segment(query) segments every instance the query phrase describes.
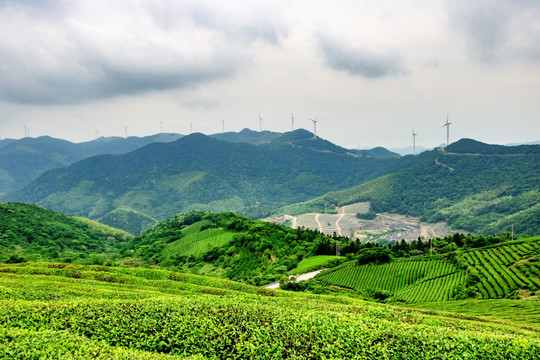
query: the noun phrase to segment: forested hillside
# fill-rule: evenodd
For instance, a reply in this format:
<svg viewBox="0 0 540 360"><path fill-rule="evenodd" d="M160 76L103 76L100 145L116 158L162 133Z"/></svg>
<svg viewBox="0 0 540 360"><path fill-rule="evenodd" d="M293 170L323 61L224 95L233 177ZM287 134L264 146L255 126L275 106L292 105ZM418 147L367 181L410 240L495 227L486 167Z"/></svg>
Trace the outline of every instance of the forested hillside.
<svg viewBox="0 0 540 360"><path fill-rule="evenodd" d="M106 259L105 255L109 256L119 251L132 236L122 231L86 219L69 216L29 204L15 203L0 203L0 262L18 262L30 260L50 260L70 262L87 262L104 263Z"/></svg>
<svg viewBox="0 0 540 360"><path fill-rule="evenodd" d="M390 172L407 163L407 159L372 159L350 154L344 149L314 137L304 129L283 136L293 137L294 141L280 142L278 137L267 145L256 146L245 143L234 143L217 140L201 134L194 134L170 143L154 143L124 155L104 155L85 159L66 168L49 171L29 186L8 196L7 199L34 203L62 212L100 219L109 224L119 226L117 222L109 222L108 214L121 207L125 211L132 210L154 219L161 220L193 209L217 211L236 211L255 217L266 215L275 208L292 202L303 201L331 190L339 190ZM127 223L120 227L127 230Z"/></svg>
<svg viewBox="0 0 540 360"><path fill-rule="evenodd" d="M333 238L309 229L294 229L266 222L253 220L233 213L210 213L193 211L169 219L151 228L132 240L123 252L121 262L153 265L176 270L202 274L210 274L258 285L262 285L278 280L290 270L294 269L305 258L316 255L330 255L335 254L336 241L340 241L342 254L355 253L362 245L358 242L353 242L346 238L338 237Z"/></svg>
<svg viewBox="0 0 540 360"><path fill-rule="evenodd" d="M397 170L393 173L346 190L331 193L307 202L283 208L280 212L294 214L318 211L322 212L325 207L333 205L340 206L361 201L370 201L374 212L392 212L420 216L422 220L433 222L444 221L455 228L488 234L496 234L511 230L513 225L514 231L519 234L536 234L540 232L540 146L534 145L509 147L485 144L464 138L446 148L425 152L415 157L408 165Z"/></svg>

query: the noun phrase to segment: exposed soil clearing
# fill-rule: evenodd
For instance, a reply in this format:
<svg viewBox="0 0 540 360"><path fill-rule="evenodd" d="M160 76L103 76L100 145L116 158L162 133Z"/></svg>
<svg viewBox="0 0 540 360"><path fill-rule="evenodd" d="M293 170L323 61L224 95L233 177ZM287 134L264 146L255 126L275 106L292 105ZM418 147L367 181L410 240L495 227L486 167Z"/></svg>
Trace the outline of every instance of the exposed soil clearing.
<svg viewBox="0 0 540 360"><path fill-rule="evenodd" d="M365 212L369 211L369 203L356 203L337 208L339 215L317 214L313 213L309 214L303 214L296 217L289 215L264 219L266 221L282 224L287 220L291 220L293 228L303 227L320 231L328 235L332 236L334 231L341 236L345 236L365 241L399 241L403 239L410 241L415 240L419 237L426 239L451 235L459 231L451 228L445 222L433 223L428 223L422 222L416 217L397 214L381 213L377 214L376 218L372 220L363 220L356 217L356 212ZM324 219L325 224L330 223L329 226L322 226L321 220Z"/></svg>

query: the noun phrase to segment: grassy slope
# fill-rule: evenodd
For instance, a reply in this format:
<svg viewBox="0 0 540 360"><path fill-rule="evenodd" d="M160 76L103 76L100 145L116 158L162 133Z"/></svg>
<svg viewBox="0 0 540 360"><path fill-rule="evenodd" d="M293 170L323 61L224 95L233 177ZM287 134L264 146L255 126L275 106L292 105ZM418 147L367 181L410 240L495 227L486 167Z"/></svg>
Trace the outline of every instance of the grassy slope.
<svg viewBox="0 0 540 360"><path fill-rule="evenodd" d="M152 358L160 356L173 359L189 356L230 358L446 358L458 356L474 359L531 359L540 356L539 332L478 319L463 319L451 314L429 314L342 297L322 296L269 290L222 280L157 270L114 268L35 263L20 266L0 264L0 332L0 358L27 358L47 354L54 357L70 354L76 358Z"/></svg>
<svg viewBox="0 0 540 360"><path fill-rule="evenodd" d="M234 233L221 229L211 228L201 231L202 226L212 224L207 220L205 221L201 221L191 225L182 230L182 232L185 236L179 240L167 244L164 250L164 254L171 254L183 256L188 256L192 255L197 256L202 254L216 247L224 246L233 239Z"/></svg>
<svg viewBox="0 0 540 360"><path fill-rule="evenodd" d="M489 300L463 300L447 302L423 303L413 304L407 305L407 307L437 311L443 311L462 314L470 316L481 317L511 323L530 326L540 330L540 300L536 299L525 300L505 299L491 299Z"/></svg>
<svg viewBox="0 0 540 360"><path fill-rule="evenodd" d="M289 272L291 275L295 275L302 274L319 269L330 262L334 261L337 257L333 255L316 255L302 260L296 268Z"/></svg>

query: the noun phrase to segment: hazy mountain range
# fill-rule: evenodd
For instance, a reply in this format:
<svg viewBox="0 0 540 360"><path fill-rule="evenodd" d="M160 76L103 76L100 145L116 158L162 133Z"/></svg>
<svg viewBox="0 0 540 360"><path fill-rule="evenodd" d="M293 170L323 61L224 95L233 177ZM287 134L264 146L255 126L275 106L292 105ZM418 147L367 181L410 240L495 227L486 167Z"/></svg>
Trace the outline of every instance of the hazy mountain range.
<svg viewBox="0 0 540 360"><path fill-rule="evenodd" d="M268 143L254 145L243 142L224 141L200 134L192 134L168 143L152 143L125 154L93 156L77 162L69 166L48 171L33 182L19 190L6 196L5 200L35 203L61 212L89 217L127 229L126 225L118 224L118 217L124 218L121 222L140 225L128 229L136 233L156 220L163 220L171 216L194 209L241 212L255 217L267 215L280 206L307 200L330 191L344 189L385 174L405 164L410 160L397 158L375 158L342 148L318 137L307 131L299 129L276 137ZM377 149L376 154L386 154L385 150ZM253 140L255 134L243 132Z"/></svg>
<svg viewBox="0 0 540 360"><path fill-rule="evenodd" d="M370 201L375 212L393 212L418 216L427 221L447 221L452 227L477 232L499 233L514 225L517 233L535 233L540 232L540 184L540 145L507 146L490 145L465 138L444 148L426 151L416 156L401 156L386 149L352 150L343 148L301 129L283 134L245 130L238 133L225 133L208 136L197 134L188 135L162 134L147 138L105 139L87 143L75 144L53 138L24 139L5 143L0 149L4 189L21 188L4 196L3 201L20 201L38 204L64 213L85 216L136 234L156 223L169 217L192 210L235 211L253 217L263 217L280 211L294 213L321 211L328 205L342 205L359 201ZM104 149L110 153L78 159Z"/></svg>
<svg viewBox="0 0 540 360"><path fill-rule="evenodd" d="M9 139L0 140L0 195L19 189L36 179L43 173L52 169L64 167L86 158L104 154L120 154L129 152L146 145L157 142L167 143L181 138L185 135L170 133L162 133L144 137L101 137L95 140L81 143L75 143L46 136L35 138L24 138L19 140ZM243 142L256 145L265 144L284 134L280 133L267 131L258 132L246 129L239 132L228 132L209 135L214 138L231 142ZM399 156L383 148L360 150L351 150L351 152L364 156L375 157L386 157Z"/></svg>

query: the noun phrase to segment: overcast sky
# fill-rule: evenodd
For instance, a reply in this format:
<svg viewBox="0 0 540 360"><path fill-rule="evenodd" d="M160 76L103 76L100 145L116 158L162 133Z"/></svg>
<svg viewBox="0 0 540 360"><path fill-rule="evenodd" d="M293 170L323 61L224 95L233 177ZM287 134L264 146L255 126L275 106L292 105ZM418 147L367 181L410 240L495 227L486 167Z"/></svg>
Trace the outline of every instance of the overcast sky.
<svg viewBox="0 0 540 360"><path fill-rule="evenodd" d="M329 1L307 0L270 1L94 0L90 1L38 0L0 0L0 129L2 138L23 138L25 123L32 137L47 135L77 142L94 139L97 131L100 136L124 136L124 125L128 126L128 135L141 136L158 133L162 122L164 132L189 133L191 129L208 134L221 132L223 120L227 131L238 131L245 127L258 130L260 111L263 129L282 132L291 130L291 110L294 114L295 128L314 129L309 119L318 116L317 135L349 148L378 146L403 147L412 144L412 126L418 134L417 145L428 147L446 142L446 130L442 127L449 112L451 142L466 137L499 144L540 140L540 0L461 0Z"/></svg>

